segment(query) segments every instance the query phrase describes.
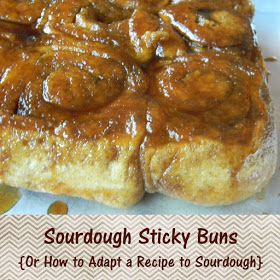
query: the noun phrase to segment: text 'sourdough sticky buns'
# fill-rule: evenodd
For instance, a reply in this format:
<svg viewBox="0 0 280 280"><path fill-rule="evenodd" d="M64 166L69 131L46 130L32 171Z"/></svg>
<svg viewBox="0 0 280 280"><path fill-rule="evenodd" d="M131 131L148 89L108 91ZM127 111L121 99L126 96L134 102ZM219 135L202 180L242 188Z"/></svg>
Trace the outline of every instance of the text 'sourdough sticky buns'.
<svg viewBox="0 0 280 280"><path fill-rule="evenodd" d="M252 4L246 0L223 1L219 0L154 1L150 0L90 0L16 1L0 0L0 136L1 146L0 181L11 186L93 199L115 207L128 207L138 202L145 192L159 192L203 205L217 205L230 204L247 198L262 190L275 171L276 159L276 139L266 81L266 73L262 57L255 40L255 35L251 27L253 12Z"/></svg>

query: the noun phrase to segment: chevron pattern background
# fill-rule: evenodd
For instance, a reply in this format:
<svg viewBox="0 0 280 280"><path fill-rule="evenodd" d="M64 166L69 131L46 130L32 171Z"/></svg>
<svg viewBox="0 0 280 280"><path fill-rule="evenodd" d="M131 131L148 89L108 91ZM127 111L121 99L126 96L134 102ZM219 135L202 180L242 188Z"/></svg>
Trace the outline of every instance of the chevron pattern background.
<svg viewBox="0 0 280 280"><path fill-rule="evenodd" d="M103 280L112 279L142 279L156 280L169 279L189 279L194 280L198 279L231 280L243 279L250 280L280 280L280 216L241 216L237 217L221 216L83 216L73 217L67 216L63 217L1 216L0 221L0 280L34 280L48 280L57 279L61 280L78 279L82 280L93 279ZM99 257L103 256L107 258L121 257L125 260L129 258L135 259L139 254L148 258L166 257L177 260L181 257L188 257L194 260L200 255L210 258L220 258L229 257L244 258L252 255L263 257L264 265L262 270L258 272L254 269L244 270L240 268L196 268L193 264L188 268L175 267L162 270L154 268L126 268L125 265L112 271L106 268L91 268L86 265L81 268L74 268L71 261L67 268L46 268L41 264L36 268L32 268L21 271L18 263L22 255L31 255L38 258L51 255L57 258L67 258L72 260L74 256L82 258L87 261L93 256ZM133 244L116 249L106 245L44 245L44 232L51 227L64 232L85 232L92 228L96 231L117 231L127 227L132 233ZM144 245L138 244L138 232L147 227L169 231L174 227L179 231L192 232L189 246L186 250L180 245ZM196 232L199 227L207 228L211 232L239 232L238 245L197 245Z"/></svg>

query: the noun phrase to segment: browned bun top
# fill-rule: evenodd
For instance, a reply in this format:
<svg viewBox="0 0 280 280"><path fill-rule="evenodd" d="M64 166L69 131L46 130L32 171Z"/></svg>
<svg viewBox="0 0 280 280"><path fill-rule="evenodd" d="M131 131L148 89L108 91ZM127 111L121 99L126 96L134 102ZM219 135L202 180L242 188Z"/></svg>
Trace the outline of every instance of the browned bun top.
<svg viewBox="0 0 280 280"><path fill-rule="evenodd" d="M190 134L195 133L222 140L230 139L239 143L249 142L252 136L252 128L257 120L266 115L266 109L259 95L263 82L263 69L257 58L259 54L255 45L251 28L252 6L249 1L195 0L178 1L124 0L81 0L21 1L1 1L0 6L0 90L1 112L17 118L17 124L30 118L29 128L44 127L52 128L54 132L62 124L72 132L72 137L90 137L101 136L105 133L127 133L131 121L145 128L148 119L151 126L157 127L155 135L164 141L173 140L169 131L176 131L179 139L187 139ZM147 125L147 134L152 135Z"/></svg>

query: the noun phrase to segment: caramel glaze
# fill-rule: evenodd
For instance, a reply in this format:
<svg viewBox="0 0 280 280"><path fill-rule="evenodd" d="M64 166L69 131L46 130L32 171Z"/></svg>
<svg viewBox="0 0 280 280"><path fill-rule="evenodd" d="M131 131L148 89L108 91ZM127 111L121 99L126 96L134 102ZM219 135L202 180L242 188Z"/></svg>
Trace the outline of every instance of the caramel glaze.
<svg viewBox="0 0 280 280"><path fill-rule="evenodd" d="M42 11L46 6L49 2L49 0L31 0L33 1L25 0L19 0L15 1L3 0L4 1L0 1L0 19L6 21L18 23L22 24L26 24L35 23Z"/></svg>
<svg viewBox="0 0 280 280"><path fill-rule="evenodd" d="M67 215L68 213L68 205L64 202L61 201L57 201L53 203L49 206L48 210L48 214L51 215Z"/></svg>
<svg viewBox="0 0 280 280"><path fill-rule="evenodd" d="M277 57L273 56L269 56L271 57L266 57L265 60L265 62L277 62L278 61Z"/></svg>
<svg viewBox="0 0 280 280"><path fill-rule="evenodd" d="M15 188L12 188L8 186L4 185L0 185L0 214L3 214L7 212L13 208L17 203L20 200L21 196L19 190Z"/></svg>
<svg viewBox="0 0 280 280"><path fill-rule="evenodd" d="M260 96L264 79L263 66L251 27L252 8L247 1L198 0L180 1L176 4L166 0L158 1L138 0L78 0L34 1L34 5L29 1L12 2L7 0L0 3L0 28L9 23L8 38L5 42L0 41L0 97L1 125L50 133L71 139L97 139L105 136L115 138L124 134L134 138L140 127L146 127L150 145L161 145L165 143L190 141L198 135L233 144L246 145L252 142L253 132L256 122L263 121L263 130L268 112ZM17 13L19 6L24 13Z"/></svg>

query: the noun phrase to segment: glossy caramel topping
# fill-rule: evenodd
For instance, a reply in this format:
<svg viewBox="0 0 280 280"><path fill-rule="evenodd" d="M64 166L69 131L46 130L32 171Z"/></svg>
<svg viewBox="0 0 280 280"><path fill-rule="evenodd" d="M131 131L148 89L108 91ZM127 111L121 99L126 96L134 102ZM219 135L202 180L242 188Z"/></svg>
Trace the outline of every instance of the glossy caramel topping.
<svg viewBox="0 0 280 280"><path fill-rule="evenodd" d="M15 188L11 188L11 187L5 185L1 185L0 188L0 214L3 214L7 212L13 208L17 203L20 200L21 196L19 190Z"/></svg>
<svg viewBox="0 0 280 280"><path fill-rule="evenodd" d="M219 0L158 1L140 0L84 0L22 1L0 1L5 14L0 11L0 108L2 115L1 124L49 133L71 139L96 139L106 136L116 139L121 135L146 137L147 133L158 144L170 141L190 141L194 135L201 135L219 140L243 144L251 141L255 123L260 119L264 120L267 112L260 95L263 84L263 70L258 51L254 44L250 23L253 10L248 1L238 0L225 1ZM25 13L17 14L19 6L24 8Z"/></svg>
<svg viewBox="0 0 280 280"><path fill-rule="evenodd" d="M156 52L157 57L166 59L171 60L176 58L182 56L186 55L189 50L190 52L190 49L183 38L168 24L163 24L162 28L164 32L168 34L168 38L164 39L166 40L161 40L158 44Z"/></svg>
<svg viewBox="0 0 280 280"><path fill-rule="evenodd" d="M241 12L237 8L237 6L233 6L230 1L224 1L216 0L212 1L202 0L198 0L194 1L187 1L168 7L160 12L160 15L163 20L169 23L183 35L192 41L197 42L205 46L210 46L223 47L241 45L246 41L251 33L250 21L247 17L243 17Z"/></svg>
<svg viewBox="0 0 280 280"><path fill-rule="evenodd" d="M48 0L12 0L14 1L8 0L1 0L0 3L0 19L12 22L15 22L23 24L34 23L40 16L42 11L50 1Z"/></svg>
<svg viewBox="0 0 280 280"><path fill-rule="evenodd" d="M65 203L61 201L57 201L53 203L49 206L48 210L48 214L51 215L67 215L68 213L68 205Z"/></svg>

